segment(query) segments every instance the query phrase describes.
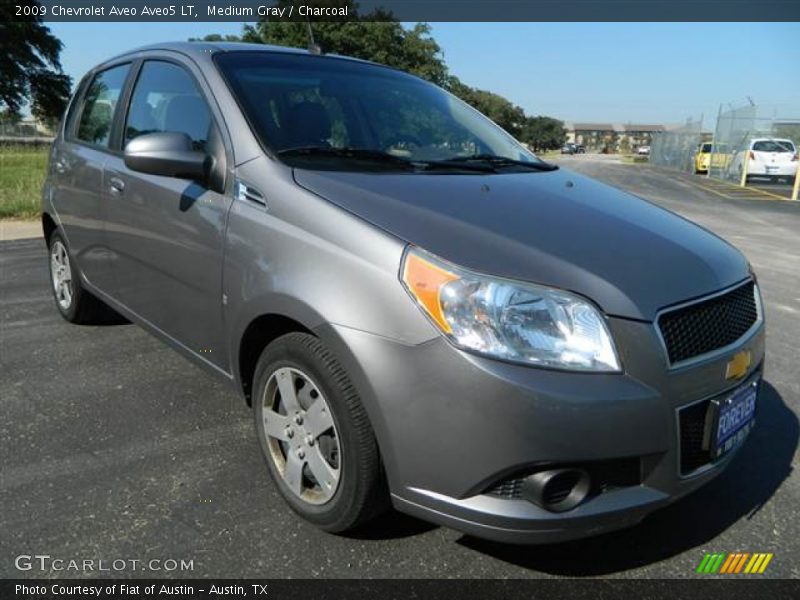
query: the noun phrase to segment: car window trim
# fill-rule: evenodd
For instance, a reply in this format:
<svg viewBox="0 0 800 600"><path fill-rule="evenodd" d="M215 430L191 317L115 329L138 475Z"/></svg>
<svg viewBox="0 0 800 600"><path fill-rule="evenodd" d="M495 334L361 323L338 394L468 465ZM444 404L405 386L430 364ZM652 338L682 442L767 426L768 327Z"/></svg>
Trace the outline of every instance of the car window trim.
<svg viewBox="0 0 800 600"><path fill-rule="evenodd" d="M122 153L114 146L118 117L122 103L131 81L131 74L134 68L136 60L127 59L117 62L103 65L91 71L87 76L87 83L81 93L79 110L71 127L71 137L66 141L107 154L118 155ZM129 68L112 116L110 133L108 146L102 146L78 138L76 129L80 125L86 106L85 97L91 85L100 74L125 65L129 65Z"/></svg>
<svg viewBox="0 0 800 600"><path fill-rule="evenodd" d="M82 104L84 95L89 84L92 79L87 73L80 80L65 110L63 121L61 124L60 133L63 139L68 142L73 142L75 126L79 121L79 118L82 114L83 105Z"/></svg>

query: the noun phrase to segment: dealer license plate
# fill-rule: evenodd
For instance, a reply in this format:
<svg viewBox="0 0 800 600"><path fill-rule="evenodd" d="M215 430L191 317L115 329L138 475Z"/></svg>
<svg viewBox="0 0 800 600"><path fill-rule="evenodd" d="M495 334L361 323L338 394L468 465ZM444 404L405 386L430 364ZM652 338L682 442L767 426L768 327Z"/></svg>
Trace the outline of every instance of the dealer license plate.
<svg viewBox="0 0 800 600"><path fill-rule="evenodd" d="M713 457L718 458L740 443L746 436L755 423L755 413L759 384L759 380L755 379L747 383L723 399L712 401L710 408L712 412L709 424L710 442L709 446Z"/></svg>

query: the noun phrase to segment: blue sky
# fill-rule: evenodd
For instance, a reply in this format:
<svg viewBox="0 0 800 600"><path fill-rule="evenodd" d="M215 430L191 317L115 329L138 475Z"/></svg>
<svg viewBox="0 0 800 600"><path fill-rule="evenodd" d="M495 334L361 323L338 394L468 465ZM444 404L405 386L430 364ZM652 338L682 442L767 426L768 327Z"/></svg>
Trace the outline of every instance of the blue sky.
<svg viewBox="0 0 800 600"><path fill-rule="evenodd" d="M458 23L433 23L433 34L442 48L450 70L468 84L500 93L532 114L544 114L567 120L654 123L675 123L704 115L707 127L716 116L720 104L744 105L749 95L758 105L773 107L779 116L800 118L800 24L794 23ZM61 58L66 72L76 78L102 59L143 44L201 36L207 33L240 33L241 23L50 23L51 30L66 44Z"/></svg>

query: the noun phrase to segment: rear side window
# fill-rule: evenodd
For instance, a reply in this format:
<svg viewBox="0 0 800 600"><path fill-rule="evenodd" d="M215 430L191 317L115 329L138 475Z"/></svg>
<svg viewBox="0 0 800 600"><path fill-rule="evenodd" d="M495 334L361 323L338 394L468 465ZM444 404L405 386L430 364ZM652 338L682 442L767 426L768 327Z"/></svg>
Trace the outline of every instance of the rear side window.
<svg viewBox="0 0 800 600"><path fill-rule="evenodd" d="M768 140L764 141L758 141L753 144L753 150L755 151L780 153L781 152L789 152L794 153L795 149L792 143L787 140Z"/></svg>
<svg viewBox="0 0 800 600"><path fill-rule="evenodd" d="M96 75L86 92L77 133L77 138L91 144L107 148L109 144L114 114L118 100L123 88L130 66L126 64L103 71Z"/></svg>
<svg viewBox="0 0 800 600"><path fill-rule="evenodd" d="M211 115L207 105L191 76L182 68L172 63L161 61L146 61L143 66L134 89L125 128L125 144L139 135L157 132L184 132L191 138L194 148L198 150L205 150L211 123Z"/></svg>

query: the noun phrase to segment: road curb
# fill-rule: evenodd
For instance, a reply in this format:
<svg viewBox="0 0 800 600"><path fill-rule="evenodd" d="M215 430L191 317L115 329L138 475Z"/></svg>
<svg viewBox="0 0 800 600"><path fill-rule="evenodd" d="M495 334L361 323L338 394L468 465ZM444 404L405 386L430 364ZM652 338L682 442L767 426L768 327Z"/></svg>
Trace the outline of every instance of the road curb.
<svg viewBox="0 0 800 600"><path fill-rule="evenodd" d="M0 241L7 241L25 239L41 238L43 235L41 224L38 220L0 220Z"/></svg>

